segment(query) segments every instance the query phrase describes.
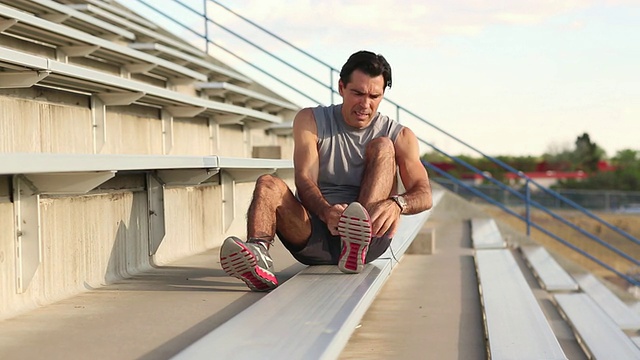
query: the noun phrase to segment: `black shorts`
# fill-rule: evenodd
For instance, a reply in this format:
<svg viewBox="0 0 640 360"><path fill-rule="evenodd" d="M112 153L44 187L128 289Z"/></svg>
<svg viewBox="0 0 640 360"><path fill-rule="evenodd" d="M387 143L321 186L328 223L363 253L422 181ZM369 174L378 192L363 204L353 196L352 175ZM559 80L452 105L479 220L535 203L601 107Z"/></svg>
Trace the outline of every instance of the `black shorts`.
<svg viewBox="0 0 640 360"><path fill-rule="evenodd" d="M307 265L337 265L341 251L341 243L340 236L335 236L331 234L326 224L315 215L309 213L312 227L312 232L306 246L302 250L293 249L287 245L289 242L278 233L279 237L295 259L300 262ZM392 239L385 236L383 237L376 237L372 238L365 260L368 263L376 259L384 253L390 245Z"/></svg>

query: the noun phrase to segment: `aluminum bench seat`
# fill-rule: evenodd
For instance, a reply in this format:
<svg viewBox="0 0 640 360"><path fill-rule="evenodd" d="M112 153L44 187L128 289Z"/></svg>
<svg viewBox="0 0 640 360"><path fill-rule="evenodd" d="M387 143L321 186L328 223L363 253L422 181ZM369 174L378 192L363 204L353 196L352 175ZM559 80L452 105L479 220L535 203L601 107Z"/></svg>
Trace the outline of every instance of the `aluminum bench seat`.
<svg viewBox="0 0 640 360"><path fill-rule="evenodd" d="M608 288L603 284L592 274L587 273L574 276L581 290L590 296L597 305L623 330L636 330L640 329L640 315L634 311L628 306Z"/></svg>
<svg viewBox="0 0 640 360"><path fill-rule="evenodd" d="M579 288L576 282L553 258L544 247L535 245L529 245L527 246L521 246L520 249L528 263L535 273L542 287L548 291L577 291Z"/></svg>
<svg viewBox="0 0 640 360"><path fill-rule="evenodd" d="M509 249L485 249L476 251L475 258L484 314L488 348L491 359L567 359L554 333L513 256Z"/></svg>
<svg viewBox="0 0 640 360"><path fill-rule="evenodd" d="M249 89L225 82L210 82L206 83L199 83L195 84L195 88L212 97L218 97L232 101L242 103L249 107L265 111L278 113L283 110L297 111L299 107L291 103L268 96Z"/></svg>
<svg viewBox="0 0 640 360"><path fill-rule="evenodd" d="M129 20L139 24L153 30L159 29L157 25L141 17L134 13L117 6L111 4L115 4L115 2L109 2L101 0L82 0L85 2L94 5L121 17ZM75 0L72 3L80 3L83 1Z"/></svg>
<svg viewBox="0 0 640 360"><path fill-rule="evenodd" d="M474 249L483 249L504 248L506 244L493 218L471 218L471 236Z"/></svg>
<svg viewBox="0 0 640 360"><path fill-rule="evenodd" d="M244 123L249 125L260 126L282 122L282 117L243 107L195 97L141 82L45 58L6 48L0 46L0 68L5 67L9 72L0 72L0 81L4 75L6 80L0 82L5 87L27 87L37 84L41 84L94 93L105 101L106 105L127 105L135 101L162 106L174 116L179 117L193 117L201 114L213 117L219 123ZM23 76L22 79L13 79L16 84L6 86L11 77Z"/></svg>
<svg viewBox="0 0 640 360"><path fill-rule="evenodd" d="M33 14L38 17L58 24L62 24L99 37L112 39L121 38L133 41L136 39L135 34L127 30L70 8L58 2L50 0L4 0L0 2Z"/></svg>
<svg viewBox="0 0 640 360"><path fill-rule="evenodd" d="M95 18L103 20L126 29L134 33L139 42L147 42L151 39L195 56L202 56L202 51L182 41L149 28L138 24L118 15L108 11L100 7L90 4L73 4L68 7L82 12Z"/></svg>
<svg viewBox="0 0 640 360"><path fill-rule="evenodd" d="M556 294L555 299L560 308L581 340L586 351L595 359L640 359L640 349L597 304L589 295L582 293L575 293L571 294Z"/></svg>
<svg viewBox="0 0 640 360"><path fill-rule="evenodd" d="M404 216L392 243L393 254L389 251L365 267L361 274L343 274L334 266L309 266L255 303L176 355L173 359L208 359L212 358L255 359L332 359L338 357L358 323L390 275L393 264L406 250L417 234L429 215L429 211L415 215ZM433 200L436 205L442 195L442 191L434 191ZM264 342L258 339L265 339L264 333L275 334Z"/></svg>
<svg viewBox="0 0 640 360"><path fill-rule="evenodd" d="M162 44L156 43L131 43L128 47L141 51L152 54L159 57L182 65L204 74L208 75L210 80L228 81L247 84L252 83L252 80L232 70L216 65L205 59L193 56Z"/></svg>

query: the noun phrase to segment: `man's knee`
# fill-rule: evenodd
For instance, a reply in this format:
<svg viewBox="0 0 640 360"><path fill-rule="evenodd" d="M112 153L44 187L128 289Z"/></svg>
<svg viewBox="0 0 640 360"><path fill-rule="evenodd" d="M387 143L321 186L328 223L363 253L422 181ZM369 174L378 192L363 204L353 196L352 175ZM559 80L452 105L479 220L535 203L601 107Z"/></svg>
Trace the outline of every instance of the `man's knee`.
<svg viewBox="0 0 640 360"><path fill-rule="evenodd" d="M287 189L287 185L279 178L270 174L264 174L259 177L256 181L255 191L263 193L264 192L272 193L276 193L280 194Z"/></svg>
<svg viewBox="0 0 640 360"><path fill-rule="evenodd" d="M380 137L370 141L367 145L366 152L368 157L372 156L381 155L391 155L395 156L395 150L394 145L391 139L387 137Z"/></svg>

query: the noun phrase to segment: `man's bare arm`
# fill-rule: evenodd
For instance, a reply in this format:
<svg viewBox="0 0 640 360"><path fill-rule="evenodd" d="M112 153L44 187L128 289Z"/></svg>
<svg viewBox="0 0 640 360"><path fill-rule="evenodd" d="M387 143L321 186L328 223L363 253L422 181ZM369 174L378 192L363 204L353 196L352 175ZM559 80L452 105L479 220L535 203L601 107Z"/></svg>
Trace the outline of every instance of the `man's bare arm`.
<svg viewBox="0 0 640 360"><path fill-rule="evenodd" d="M418 142L416 136L410 129L405 127L401 132L395 142L396 160L402 181L406 191L402 194L408 204L405 214L415 214L432 208L432 199L431 188L427 172L420 159Z"/></svg>

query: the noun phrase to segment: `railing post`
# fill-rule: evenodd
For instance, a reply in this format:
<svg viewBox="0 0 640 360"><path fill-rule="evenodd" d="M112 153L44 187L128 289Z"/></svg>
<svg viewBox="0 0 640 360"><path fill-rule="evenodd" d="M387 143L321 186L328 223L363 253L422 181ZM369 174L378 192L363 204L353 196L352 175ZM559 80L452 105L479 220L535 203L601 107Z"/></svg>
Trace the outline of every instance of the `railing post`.
<svg viewBox="0 0 640 360"><path fill-rule="evenodd" d="M203 19L204 17L204 30L205 46L205 50L208 55L209 53L209 41L210 43L209 36L209 29L208 25L209 21L208 14L208 4L209 0L203 0L203 4L204 14Z"/></svg>
<svg viewBox="0 0 640 360"><path fill-rule="evenodd" d="M400 106L396 105L396 120L397 120L399 124L400 122Z"/></svg>
<svg viewBox="0 0 640 360"><path fill-rule="evenodd" d="M525 185L525 207L526 217L525 215L526 221L526 230L527 236L531 236L531 228L530 207L530 203L531 197L529 184L529 179L527 179Z"/></svg>
<svg viewBox="0 0 640 360"><path fill-rule="evenodd" d="M329 68L330 72L330 90L331 100L331 104L334 104L334 84L333 73L333 69L331 68Z"/></svg>

